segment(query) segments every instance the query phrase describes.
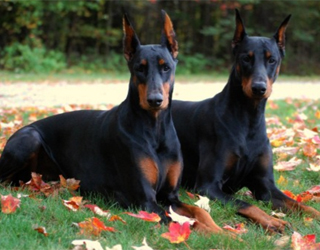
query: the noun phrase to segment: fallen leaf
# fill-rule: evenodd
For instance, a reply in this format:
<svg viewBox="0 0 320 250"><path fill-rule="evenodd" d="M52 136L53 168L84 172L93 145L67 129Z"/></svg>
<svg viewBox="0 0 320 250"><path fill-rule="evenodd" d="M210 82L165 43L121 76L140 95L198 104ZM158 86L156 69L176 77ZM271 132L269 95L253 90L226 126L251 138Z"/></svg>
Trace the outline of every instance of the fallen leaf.
<svg viewBox="0 0 320 250"><path fill-rule="evenodd" d="M210 199L204 196L198 195L197 195L199 198L200 199L196 202L194 204L203 209L209 212L211 211L210 204L209 206Z"/></svg>
<svg viewBox="0 0 320 250"><path fill-rule="evenodd" d="M132 246L133 249L140 250L154 250L147 244L146 240L145 236L142 242L142 246L138 247L136 246Z"/></svg>
<svg viewBox="0 0 320 250"><path fill-rule="evenodd" d="M39 232L41 234L42 234L47 237L48 235L47 230L46 232L46 228L41 226L42 227L35 226L34 229L35 230Z"/></svg>
<svg viewBox="0 0 320 250"><path fill-rule="evenodd" d="M85 205L84 206L84 207L89 208L91 211L100 216L109 218L111 215L108 210L103 210L99 207L96 205L91 204L87 204Z"/></svg>
<svg viewBox="0 0 320 250"><path fill-rule="evenodd" d="M75 246L85 246L85 249L88 250L104 250L100 243L98 241L94 241L85 239L81 239L79 240L74 240L70 243L73 244Z"/></svg>
<svg viewBox="0 0 320 250"><path fill-rule="evenodd" d="M13 197L10 193L9 195L3 196L1 194L1 207L2 213L9 214L14 213L19 206L20 208L20 203L21 203L20 199Z"/></svg>
<svg viewBox="0 0 320 250"><path fill-rule="evenodd" d="M125 212L125 214L127 214L133 217L135 217L146 221L153 222L158 222L162 219L161 218L158 214L151 212L153 213L149 213L145 211L139 211L138 214L136 214L129 212Z"/></svg>
<svg viewBox="0 0 320 250"><path fill-rule="evenodd" d="M120 221L124 224L127 224L125 220L123 220L120 216L116 215L114 215L110 217L108 221Z"/></svg>
<svg viewBox="0 0 320 250"><path fill-rule="evenodd" d="M237 234L241 234L249 232L248 231L245 227L244 223L239 223L237 224L236 224L234 228L228 225L223 226L223 229L233 232Z"/></svg>
<svg viewBox="0 0 320 250"><path fill-rule="evenodd" d="M181 225L182 225L187 222L191 225L193 225L195 222L195 220L185 216L180 215L173 211L172 207L170 205L169 209L169 213L168 216L173 220L171 221L177 222Z"/></svg>
<svg viewBox="0 0 320 250"><path fill-rule="evenodd" d="M306 191L299 194L299 195L301 199L301 202L306 202L312 200L313 196L313 194L309 193L311 192Z"/></svg>
<svg viewBox="0 0 320 250"><path fill-rule="evenodd" d="M273 217L279 218L283 218L287 215L281 212L276 212L272 211L271 214Z"/></svg>
<svg viewBox="0 0 320 250"><path fill-rule="evenodd" d="M105 224L97 218L95 217L91 217L93 218L89 218L82 222L79 222L78 225L80 228L81 229L80 234L91 235L99 236L100 235L102 231L106 231L115 232L117 231L112 227L109 227L105 226Z"/></svg>
<svg viewBox="0 0 320 250"><path fill-rule="evenodd" d="M178 224L180 223L171 222L169 225L169 232L168 232L161 234L161 237L168 239L171 243L180 244L178 243L184 242L188 239L191 232L190 228L190 224L187 222L186 222L182 225Z"/></svg>
<svg viewBox="0 0 320 250"><path fill-rule="evenodd" d="M77 180L73 178L69 179L65 179L62 175L59 175L60 179L61 186L67 188L69 190L74 191L76 190L80 187L79 182L80 184L80 180Z"/></svg>
<svg viewBox="0 0 320 250"><path fill-rule="evenodd" d="M318 163L311 163L310 161L309 166L307 169L308 171L312 171L316 172L320 171L320 163L316 162Z"/></svg>
<svg viewBox="0 0 320 250"><path fill-rule="evenodd" d="M301 202L301 197L298 195L293 194L291 191L287 190L283 190L282 192L290 198L295 200L299 202Z"/></svg>
<svg viewBox="0 0 320 250"><path fill-rule="evenodd" d="M281 248L285 247L289 242L290 240L290 236L283 236L278 239L274 241L274 245Z"/></svg>
<svg viewBox="0 0 320 250"><path fill-rule="evenodd" d="M279 179L277 180L277 184L280 185L287 186L288 182L288 180L284 177L282 176L284 175L280 175Z"/></svg>
<svg viewBox="0 0 320 250"><path fill-rule="evenodd" d="M79 210L79 209L82 204L82 199L83 197L78 196L76 197L72 197L68 200L62 200L64 206L68 208L68 209L73 211L75 212Z"/></svg>
<svg viewBox="0 0 320 250"><path fill-rule="evenodd" d="M106 250L122 250L122 245L118 244L112 247L113 248L106 247Z"/></svg>
<svg viewBox="0 0 320 250"><path fill-rule="evenodd" d="M312 225L313 221L313 218L307 217L305 219L304 217L304 222L305 226L309 226Z"/></svg>
<svg viewBox="0 0 320 250"><path fill-rule="evenodd" d="M320 249L320 243L316 243L316 236L313 234L302 236L298 232L294 232L291 237L291 246L293 250L316 250Z"/></svg>
<svg viewBox="0 0 320 250"><path fill-rule="evenodd" d="M303 147L303 153L304 155L309 157L313 157L317 155L317 146L314 144L310 143L306 143Z"/></svg>
<svg viewBox="0 0 320 250"><path fill-rule="evenodd" d="M294 157L287 161L281 161L274 165L274 169L280 171L291 171L295 169L296 167L297 166L302 163L302 160L295 157Z"/></svg>
<svg viewBox="0 0 320 250"><path fill-rule="evenodd" d="M317 186L313 186L311 189L307 190L309 193L314 194L320 194L320 185L315 185Z"/></svg>

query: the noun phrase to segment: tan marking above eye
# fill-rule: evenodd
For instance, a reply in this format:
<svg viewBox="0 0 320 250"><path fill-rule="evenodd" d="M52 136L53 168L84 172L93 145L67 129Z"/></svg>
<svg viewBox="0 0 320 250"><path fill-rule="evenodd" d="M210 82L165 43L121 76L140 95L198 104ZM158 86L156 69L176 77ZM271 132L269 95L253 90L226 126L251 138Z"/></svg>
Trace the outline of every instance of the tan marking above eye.
<svg viewBox="0 0 320 250"><path fill-rule="evenodd" d="M164 59L159 59L158 63L159 61L159 65L161 65L165 64L165 63Z"/></svg>
<svg viewBox="0 0 320 250"><path fill-rule="evenodd" d="M253 51L249 51L248 54L248 56L253 57L254 55Z"/></svg>
<svg viewBox="0 0 320 250"><path fill-rule="evenodd" d="M271 56L271 52L270 51L266 51L265 54L266 58L270 58Z"/></svg>
<svg viewBox="0 0 320 250"><path fill-rule="evenodd" d="M147 60L146 59L142 59L140 63L142 64L140 65L147 65Z"/></svg>

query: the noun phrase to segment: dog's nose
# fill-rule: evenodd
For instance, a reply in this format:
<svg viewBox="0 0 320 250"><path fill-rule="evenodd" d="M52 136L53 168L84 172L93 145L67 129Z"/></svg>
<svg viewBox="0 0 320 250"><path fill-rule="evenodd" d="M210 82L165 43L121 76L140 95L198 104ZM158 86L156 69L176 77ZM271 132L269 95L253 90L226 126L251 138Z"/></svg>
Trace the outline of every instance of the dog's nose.
<svg viewBox="0 0 320 250"><path fill-rule="evenodd" d="M266 84L262 82L257 82L253 84L252 87L252 91L254 95L261 96L265 94L266 90Z"/></svg>
<svg viewBox="0 0 320 250"><path fill-rule="evenodd" d="M149 102L150 107L155 108L159 107L160 106L161 106L163 99L163 98L162 94L158 93L154 94L150 94L147 99L148 104Z"/></svg>

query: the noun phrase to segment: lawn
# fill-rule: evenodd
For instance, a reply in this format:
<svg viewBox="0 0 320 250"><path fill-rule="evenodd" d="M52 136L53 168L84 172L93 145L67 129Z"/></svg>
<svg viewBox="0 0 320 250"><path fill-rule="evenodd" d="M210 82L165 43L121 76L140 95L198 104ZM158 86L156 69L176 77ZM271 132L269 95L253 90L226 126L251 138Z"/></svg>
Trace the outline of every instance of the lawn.
<svg viewBox="0 0 320 250"><path fill-rule="evenodd" d="M13 189L7 186L0 186L0 194L3 196L11 194L16 198L19 194L20 205L15 212L8 214L0 212L0 249L73 249L72 240L83 239L97 240L105 248L121 244L123 249L134 249L130 246L141 246L144 236L149 246L156 249L291 249L291 238L293 231L288 228L284 235L269 235L262 228L235 214L235 209L230 206L223 206L215 201L210 201L211 214L217 224L221 226L229 225L233 227L242 222L247 232L238 235L239 239L235 240L225 236L217 235L205 236L193 231L185 242L178 244L171 243L160 235L168 231L167 225L141 220L124 213L128 211L121 208L113 202L107 202L97 195L85 196L81 202L69 202L76 207L76 211L69 209L63 204L63 200L68 200L74 196L81 196L65 187L57 188L57 183L50 187L55 190L48 197L37 188ZM307 200L305 195L299 195L316 185L320 185L319 171L320 167L320 142L319 138L320 124L320 100L295 100L287 99L279 101L269 101L267 106L266 117L268 125L268 135L275 151L274 161L275 167L275 179L280 189L289 191L298 199L306 199L305 203L320 211L320 202L315 201L318 197L314 195L311 200ZM73 109L83 109L92 108L88 106L72 106L70 107L54 107L45 109L27 108L1 109L0 114L1 129L0 140L0 153L5 143L7 138L20 127L41 118ZM302 235L314 235L320 238L320 222L309 218L305 215L287 214L284 219L292 224L293 230ZM86 230L78 227L80 222L89 221L92 217L96 217L108 227L112 227L117 231L113 232L100 229L94 231L92 225ZM273 213L270 204L265 204L253 200L246 190L240 190L236 196L258 206L269 214ZM95 214L84 204L94 204L104 210L108 210L111 216L116 215L120 216L124 221L119 220L111 221L106 217ZM196 202L196 198L189 197L185 189L180 189L181 199L190 204ZM280 239L285 239L280 247L275 242ZM137 213L140 209L132 208L130 212ZM46 234L41 233L41 227L45 227Z"/></svg>

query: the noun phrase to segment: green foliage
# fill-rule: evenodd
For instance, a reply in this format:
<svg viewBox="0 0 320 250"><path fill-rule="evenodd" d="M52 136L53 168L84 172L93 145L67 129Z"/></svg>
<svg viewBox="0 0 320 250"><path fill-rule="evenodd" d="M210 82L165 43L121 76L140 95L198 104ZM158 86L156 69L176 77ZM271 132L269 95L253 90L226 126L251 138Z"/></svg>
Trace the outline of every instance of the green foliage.
<svg viewBox="0 0 320 250"><path fill-rule="evenodd" d="M65 60L65 56L60 52L54 51L52 50L48 51L44 48L39 47L31 48L30 46L17 43L12 44L12 45L5 48L3 53L1 62L4 68L5 69L14 71L18 73L24 72L45 73L55 72L65 68L66 66Z"/></svg>
<svg viewBox="0 0 320 250"><path fill-rule="evenodd" d="M187 74L200 73L206 71L207 69L212 67L210 60L203 55L201 54L195 54L191 56L183 55L179 54L178 58L179 60L177 71L181 74Z"/></svg>

